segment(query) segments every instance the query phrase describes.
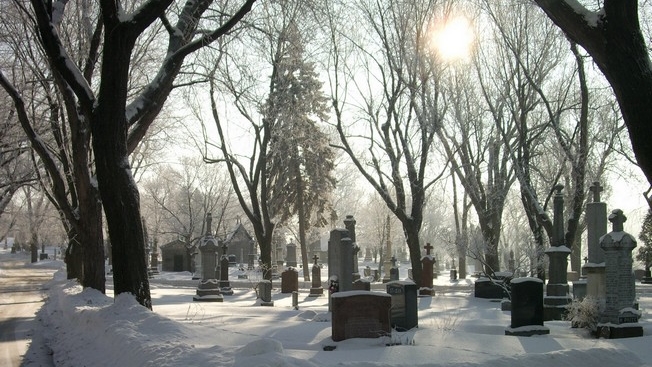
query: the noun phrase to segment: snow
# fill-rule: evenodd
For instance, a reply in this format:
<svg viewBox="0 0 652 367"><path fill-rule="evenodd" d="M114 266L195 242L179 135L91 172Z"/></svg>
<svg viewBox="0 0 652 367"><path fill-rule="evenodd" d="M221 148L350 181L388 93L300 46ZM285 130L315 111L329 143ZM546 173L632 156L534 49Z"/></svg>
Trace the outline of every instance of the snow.
<svg viewBox="0 0 652 367"><path fill-rule="evenodd" d="M510 281L510 283L515 284L525 282L534 282L543 283L543 281L541 279L532 277L521 277L519 278L515 278Z"/></svg>
<svg viewBox="0 0 652 367"><path fill-rule="evenodd" d="M273 307L259 307L253 287L259 281L253 273L248 280L231 280L234 296L225 296L222 303L192 302L198 282L188 273L161 273L150 280L153 312L141 306L129 295L112 296L112 278L108 276L106 295L91 289L83 289L73 281L66 280L64 271L60 269L46 287L48 299L37 315L33 336L43 336L56 366L287 366L305 367L324 366L374 367L399 366L496 366L525 367L556 366L589 367L615 365L619 367L652 366L652 317L645 311L652 306L652 285L637 284L640 308L644 311L640 324L644 330L644 337L609 340L592 338L585 329L573 329L567 321L545 322L551 334L528 337L504 336L511 323L509 311L500 311L500 302L472 297L473 279L450 281L447 276L435 279L436 296L418 298L419 327L406 332L395 332L390 336L374 339L351 339L339 342L332 342L328 297L308 297L310 284L303 281L299 294L299 310L293 310L291 294L280 294L278 279L273 281ZM36 346L28 350L23 366L48 365ZM38 266L63 266L60 261L44 260ZM374 284L376 292L384 293L384 285ZM7 251L0 250L0 256L7 256ZM401 268L401 274L407 274L407 268Z"/></svg>
<svg viewBox="0 0 652 367"><path fill-rule="evenodd" d="M597 28L598 24L602 19L604 15L604 10L600 9L597 11L591 11L584 7L579 1L575 0L565 0L566 4L567 4L572 8L575 13L583 17L586 22L586 25L593 28Z"/></svg>

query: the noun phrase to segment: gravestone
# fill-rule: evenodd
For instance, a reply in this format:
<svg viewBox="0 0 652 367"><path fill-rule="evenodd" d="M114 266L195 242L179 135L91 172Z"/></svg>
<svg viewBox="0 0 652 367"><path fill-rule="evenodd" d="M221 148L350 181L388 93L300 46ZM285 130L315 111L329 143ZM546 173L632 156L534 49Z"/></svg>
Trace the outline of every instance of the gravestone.
<svg viewBox="0 0 652 367"><path fill-rule="evenodd" d="M509 255L508 266L508 270L513 273L515 272L515 264L514 251L512 250L510 250Z"/></svg>
<svg viewBox="0 0 652 367"><path fill-rule="evenodd" d="M249 241L249 250L248 255L247 270L253 270L255 267L256 255L256 251L255 242L253 239Z"/></svg>
<svg viewBox="0 0 652 367"><path fill-rule="evenodd" d="M397 262L397 260L395 256L392 256L391 260L392 266L390 270L390 281L395 281L399 280L399 269L396 264Z"/></svg>
<svg viewBox="0 0 652 367"><path fill-rule="evenodd" d="M371 268L368 266L367 266L363 269L363 273L364 277L371 277Z"/></svg>
<svg viewBox="0 0 652 367"><path fill-rule="evenodd" d="M314 263L312 267L312 282L309 297L317 297L323 295L323 288L321 282L321 268L318 264L319 257L316 255L313 256Z"/></svg>
<svg viewBox="0 0 652 367"><path fill-rule="evenodd" d="M586 204L586 208L587 246L588 256L582 270L586 277L586 295L595 299L601 304L604 304L606 288L605 265L604 251L600 246L600 238L607 233L607 203L601 202L600 195L602 188L598 182L594 182L589 189L593 194L592 202Z"/></svg>
<svg viewBox="0 0 652 367"><path fill-rule="evenodd" d="M571 301L567 276L568 257L571 251L565 244L563 211L564 209L564 201L562 191L564 185L556 185L553 203L554 208L553 229L553 234L550 247L545 252L549 259L548 283L546 286L546 294L544 298L544 318L546 321L551 320L562 320L566 311L566 307Z"/></svg>
<svg viewBox="0 0 652 367"><path fill-rule="evenodd" d="M329 295L335 292L351 290L352 286L353 266L353 249L352 242L346 229L335 229L330 232L330 237L328 243L328 264L329 286ZM329 297L329 311L331 304Z"/></svg>
<svg viewBox="0 0 652 367"><path fill-rule="evenodd" d="M292 267L296 268L297 266L297 246L291 241L286 247L286 264L288 267Z"/></svg>
<svg viewBox="0 0 652 367"><path fill-rule="evenodd" d="M352 215L347 215L344 221L345 227L349 234L349 238L351 239L353 248L352 261L352 280L360 279L358 264L358 254L361 248L357 245L356 238L356 233L355 229L356 221Z"/></svg>
<svg viewBox="0 0 652 367"><path fill-rule="evenodd" d="M417 285L411 281L393 281L385 284L387 293L392 296L391 301L391 323L392 327L400 331L410 330L411 329L418 326L417 288Z"/></svg>
<svg viewBox="0 0 652 367"><path fill-rule="evenodd" d="M614 338L637 337L643 335L643 328L638 323L641 314L635 307L635 281L632 269L632 250L637 246L636 239L625 231L623 225L627 218L620 209L616 209L607 217L613 226L612 231L603 236L600 241L600 246L604 250L605 262L606 288L605 307L600 316L600 321L597 327L597 335L606 338Z"/></svg>
<svg viewBox="0 0 652 367"><path fill-rule="evenodd" d="M434 295L433 282L433 275L434 259L431 253L432 248L433 250L432 244L428 243L424 246L426 253L421 259L422 268L421 277L419 284L419 296L430 296Z"/></svg>
<svg viewBox="0 0 652 367"><path fill-rule="evenodd" d="M550 330L544 326L543 295L543 280L536 278L525 277L512 279L510 283L511 287L511 323L509 328L505 330L505 335L526 336L549 334Z"/></svg>
<svg viewBox="0 0 652 367"><path fill-rule="evenodd" d="M284 261L282 257L283 253L282 247L279 243L276 248L276 272L272 274L278 277L281 272L283 271Z"/></svg>
<svg viewBox="0 0 652 367"><path fill-rule="evenodd" d="M272 282L269 280L261 280L258 284L258 295L261 300L260 306L273 306L274 304L271 293L272 289Z"/></svg>
<svg viewBox="0 0 652 367"><path fill-rule="evenodd" d="M196 294L193 298L194 301L213 302L223 302L223 297L220 291L219 283L215 277L215 271L217 266L218 242L211 234L211 226L212 220L211 213L207 213L206 222L206 233L199 242L199 251L201 252L202 270L202 277L197 287Z"/></svg>
<svg viewBox="0 0 652 367"><path fill-rule="evenodd" d="M579 279L579 280L572 282L573 286L572 290L573 292L573 298L577 300L581 300L585 298L587 294L587 280L585 279Z"/></svg>
<svg viewBox="0 0 652 367"><path fill-rule="evenodd" d="M298 273L296 269L292 267L291 266L281 274L281 293L291 293L298 290Z"/></svg>
<svg viewBox="0 0 652 367"><path fill-rule="evenodd" d="M227 254L227 245L223 242L221 247L222 249L222 254L220 262L220 280L219 282L220 286L220 290L223 295L233 295L234 293L230 285L229 276L229 268L230 262L229 258Z"/></svg>
<svg viewBox="0 0 652 367"><path fill-rule="evenodd" d="M376 338L391 335L390 316L390 309L392 306L392 298L390 295L377 292L355 291L348 291L344 292L339 292L332 295L332 337L333 341L340 341L352 338Z"/></svg>
<svg viewBox="0 0 652 367"><path fill-rule="evenodd" d="M151 254L150 263L150 267L149 272L152 274L159 274L158 267L159 262L158 261L158 255L159 257L158 248L158 244L156 239L154 239L153 245L153 249Z"/></svg>
<svg viewBox="0 0 652 367"><path fill-rule="evenodd" d="M452 266L450 270L450 281L457 281L457 270L455 266L455 261L453 258L452 262Z"/></svg>
<svg viewBox="0 0 652 367"><path fill-rule="evenodd" d="M358 279L353 282L352 286L352 290L366 291L370 291L371 289L371 285L369 281L365 279Z"/></svg>
<svg viewBox="0 0 652 367"><path fill-rule="evenodd" d="M474 297L478 298L489 299L501 299L509 297L507 286L504 279L493 277L478 277L474 283Z"/></svg>

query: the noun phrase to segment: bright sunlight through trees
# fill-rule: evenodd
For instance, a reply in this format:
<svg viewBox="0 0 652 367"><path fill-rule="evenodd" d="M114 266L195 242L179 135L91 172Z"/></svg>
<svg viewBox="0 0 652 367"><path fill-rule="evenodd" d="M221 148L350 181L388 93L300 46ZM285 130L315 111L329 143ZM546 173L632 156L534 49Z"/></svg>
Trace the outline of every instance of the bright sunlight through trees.
<svg viewBox="0 0 652 367"><path fill-rule="evenodd" d="M433 32L432 38L434 49L441 58L446 61L466 60L470 57L474 38L474 33L472 25L467 18L460 16L456 16L444 20L442 24L437 24Z"/></svg>

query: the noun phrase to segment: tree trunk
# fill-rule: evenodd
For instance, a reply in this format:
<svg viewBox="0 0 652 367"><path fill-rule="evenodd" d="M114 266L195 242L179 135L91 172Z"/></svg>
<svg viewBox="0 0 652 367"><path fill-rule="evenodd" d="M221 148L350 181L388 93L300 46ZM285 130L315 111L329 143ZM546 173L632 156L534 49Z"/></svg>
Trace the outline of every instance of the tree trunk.
<svg viewBox="0 0 652 367"><path fill-rule="evenodd" d="M82 275L82 246L78 241L80 240L74 230L68 233L68 246L64 257L64 261L66 264L67 275L67 279L77 279L81 281Z"/></svg>
<svg viewBox="0 0 652 367"><path fill-rule="evenodd" d="M300 172L301 172L300 167L296 167L295 173L297 172L296 182L298 215L299 233L299 240L300 246L304 280L306 282L310 281L310 269L308 261L308 257L306 241L306 217L304 203L304 194L303 181ZM295 161L295 165L299 166L298 161Z"/></svg>
<svg viewBox="0 0 652 367"><path fill-rule="evenodd" d="M97 201L86 210L80 206L80 219L79 223L80 229L77 234L81 244L83 257L82 264L82 270L81 285L84 287L90 287L104 293L106 289L105 262L104 241L102 229L102 224L101 205Z"/></svg>
<svg viewBox="0 0 652 367"><path fill-rule="evenodd" d="M100 89L98 98L91 122L93 148L97 173L98 184L107 221L112 249L115 294L130 293L134 295L138 303L150 309L152 308L148 274L145 259L145 246L139 204L139 194L128 163L127 142L127 123L125 110L131 50L134 41L121 24L108 27L105 38Z"/></svg>
<svg viewBox="0 0 652 367"><path fill-rule="evenodd" d="M498 250L498 245L500 233L500 221L497 222L489 218L485 218L484 220L480 220L480 226L485 244L484 261L485 268L484 270L486 274L490 275L500 270L500 264Z"/></svg>
<svg viewBox="0 0 652 367"><path fill-rule="evenodd" d="M409 250L410 258L412 269L412 278L418 282L421 278L422 267L421 260L421 252L419 236L420 228L417 227L417 225L411 222L404 222L403 227L405 232L406 240Z"/></svg>

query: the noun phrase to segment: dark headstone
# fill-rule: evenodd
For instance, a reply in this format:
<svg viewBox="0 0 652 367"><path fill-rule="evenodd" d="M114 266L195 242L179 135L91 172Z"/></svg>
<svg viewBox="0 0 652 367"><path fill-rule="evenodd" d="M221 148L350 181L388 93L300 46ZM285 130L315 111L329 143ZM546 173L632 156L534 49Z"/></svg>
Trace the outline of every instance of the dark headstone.
<svg viewBox="0 0 652 367"><path fill-rule="evenodd" d="M369 281L364 279L359 279L355 281L354 281L352 285L352 290L356 290L369 291L371 290L371 285Z"/></svg>
<svg viewBox="0 0 652 367"><path fill-rule="evenodd" d="M419 283L419 295L423 295L425 296L434 294L433 285L434 269L435 261L433 257L430 252L433 247L428 243L424 247L426 250L426 255L421 258L422 269L420 282Z"/></svg>
<svg viewBox="0 0 652 367"><path fill-rule="evenodd" d="M399 269L396 264L397 262L397 260L395 256L392 256L391 260L390 261L392 262L392 266L390 270L390 276L389 280L391 281L395 281L399 280Z"/></svg>
<svg viewBox="0 0 652 367"><path fill-rule="evenodd" d="M291 267L284 271L281 275L281 293L291 293L298 290L298 273L296 269Z"/></svg>
<svg viewBox="0 0 652 367"><path fill-rule="evenodd" d="M333 341L339 341L352 338L377 338L391 334L390 317L390 309L392 306L392 297L386 294L375 292L347 291L332 294L332 337Z"/></svg>
<svg viewBox="0 0 652 367"><path fill-rule="evenodd" d="M544 326L543 291L543 281L537 278L531 278L517 278L512 280L510 284L511 288L511 325L505 332L506 335L527 336L545 334L549 334L549 329Z"/></svg>
<svg viewBox="0 0 652 367"><path fill-rule="evenodd" d="M398 330L409 330L418 326L417 288L417 285L411 281L393 281L386 284L387 293L392 296L391 321L392 327Z"/></svg>
<svg viewBox="0 0 652 367"><path fill-rule="evenodd" d="M261 300L261 306L273 306L274 304L271 294L272 288L272 282L268 280L263 280L259 282L258 287L258 293L259 297Z"/></svg>
<svg viewBox="0 0 652 367"><path fill-rule="evenodd" d="M498 279L492 279L485 277L480 277L475 281L474 286L474 294L476 298L491 299L502 299L509 296L507 290L505 289L506 285L505 286L504 280Z"/></svg>
<svg viewBox="0 0 652 367"><path fill-rule="evenodd" d="M316 255L313 256L314 263L312 267L312 282L309 297L317 297L323 295L323 288L321 282L321 269L317 262L317 260L320 258Z"/></svg>
<svg viewBox="0 0 652 367"><path fill-rule="evenodd" d="M457 270L455 269L451 269L450 272L450 280L453 281L457 281Z"/></svg>
<svg viewBox="0 0 652 367"><path fill-rule="evenodd" d="M206 220L206 233L199 242L199 249L201 253L201 258L202 276L194 297L193 298L194 301L209 302L223 302L223 297L220 290L219 283L215 276L217 265L218 242L211 234L211 222L212 220L211 213L207 213Z"/></svg>

